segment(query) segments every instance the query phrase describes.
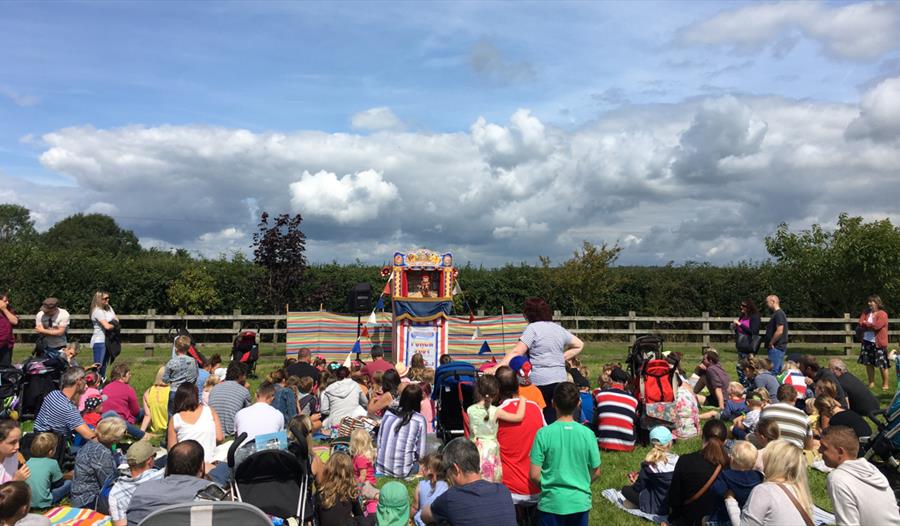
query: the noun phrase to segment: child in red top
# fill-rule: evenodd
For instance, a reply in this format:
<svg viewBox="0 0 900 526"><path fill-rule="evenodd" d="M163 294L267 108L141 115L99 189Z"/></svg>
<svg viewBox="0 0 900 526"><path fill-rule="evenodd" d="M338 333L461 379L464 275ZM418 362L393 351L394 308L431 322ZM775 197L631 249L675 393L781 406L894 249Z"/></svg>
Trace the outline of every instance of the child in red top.
<svg viewBox="0 0 900 526"><path fill-rule="evenodd" d="M357 428L352 431L350 437L350 453L353 459L354 475L365 503L365 511L367 516L374 515L377 509L379 492L375 486L376 482L373 461L376 455L376 451L372 443L371 437L365 429Z"/></svg>
<svg viewBox="0 0 900 526"><path fill-rule="evenodd" d="M99 396L94 396L86 399L84 403L85 408L82 414L84 420L91 428L95 428L101 419L102 411L103 413L102 407L103 399Z"/></svg>

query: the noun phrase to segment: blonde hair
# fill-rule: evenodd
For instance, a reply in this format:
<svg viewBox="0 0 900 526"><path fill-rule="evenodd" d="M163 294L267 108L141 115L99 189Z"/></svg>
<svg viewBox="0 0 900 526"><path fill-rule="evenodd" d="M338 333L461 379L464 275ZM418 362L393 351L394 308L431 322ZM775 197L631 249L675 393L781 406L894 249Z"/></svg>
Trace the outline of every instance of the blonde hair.
<svg viewBox="0 0 900 526"><path fill-rule="evenodd" d="M730 396L736 397L743 396L744 392L744 386L738 382L730 382L727 389Z"/></svg>
<svg viewBox="0 0 900 526"><path fill-rule="evenodd" d="M121 417L108 417L100 420L96 427L96 432L98 441L103 444L108 446L120 441L123 437L126 431L126 423Z"/></svg>
<svg viewBox="0 0 900 526"><path fill-rule="evenodd" d="M174 342L174 346L177 353L183 354L188 352L190 348L191 344L190 337L183 335L177 337Z"/></svg>
<svg viewBox="0 0 900 526"><path fill-rule="evenodd" d="M351 501L357 498L358 492L357 484L354 477L352 460L346 453L336 452L330 457L323 470L323 483L320 490L321 506L325 509L331 508L340 502Z"/></svg>
<svg viewBox="0 0 900 526"><path fill-rule="evenodd" d="M376 455L376 451L373 446L370 434L363 428L356 428L351 432L350 439L350 454L354 457L361 455L371 462L374 461Z"/></svg>
<svg viewBox="0 0 900 526"><path fill-rule="evenodd" d="M836 400L830 396L823 395L815 398L814 401L814 405L818 412L822 416L828 417L832 416L835 408L838 404Z"/></svg>
<svg viewBox="0 0 900 526"><path fill-rule="evenodd" d="M732 469L739 471L748 471L754 468L758 455L758 450L753 444L748 441L743 440L736 442L732 448L731 455L731 461L730 465Z"/></svg>
<svg viewBox="0 0 900 526"><path fill-rule="evenodd" d="M51 432L43 432L35 435L34 439L32 441L30 449L31 456L37 458L46 458L51 456L58 444L58 438L56 434Z"/></svg>
<svg viewBox="0 0 900 526"><path fill-rule="evenodd" d="M648 464L654 465L661 462L668 462L669 454L671 447L671 443L664 445L658 444L654 444L652 449L649 451L644 460Z"/></svg>
<svg viewBox="0 0 900 526"><path fill-rule="evenodd" d="M751 392L751 398L755 397L762 401L765 404L770 404L771 400L768 390L765 388L759 388Z"/></svg>
<svg viewBox="0 0 900 526"><path fill-rule="evenodd" d="M98 291L94 293L90 306L89 315L96 309L109 310L110 307L108 305L104 307L102 304L102 299L104 295L108 295L108 292Z"/></svg>
<svg viewBox="0 0 900 526"><path fill-rule="evenodd" d="M165 366L161 366L158 370L154 380L154 386L166 386L168 385L163 379L165 371ZM210 375L213 376L215 375Z"/></svg>
<svg viewBox="0 0 900 526"><path fill-rule="evenodd" d="M815 404L816 402L816 398L807 398L804 403L805 405L805 412L810 416L819 414Z"/></svg>
<svg viewBox="0 0 900 526"><path fill-rule="evenodd" d="M807 477L807 466L802 450L798 447L785 439L778 439L767 445L762 454L764 476L767 482L781 483L791 488L798 501L805 511L812 517L812 500Z"/></svg>
<svg viewBox="0 0 900 526"><path fill-rule="evenodd" d="M221 380L218 376L214 374L210 374L205 382L203 386L204 390L215 386L215 385L219 384Z"/></svg>

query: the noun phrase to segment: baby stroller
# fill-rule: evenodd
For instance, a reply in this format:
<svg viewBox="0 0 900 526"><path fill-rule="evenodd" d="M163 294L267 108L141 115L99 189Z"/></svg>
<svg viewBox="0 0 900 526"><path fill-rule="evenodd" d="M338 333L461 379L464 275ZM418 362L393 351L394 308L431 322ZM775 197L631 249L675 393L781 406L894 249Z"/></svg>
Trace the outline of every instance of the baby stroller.
<svg viewBox="0 0 900 526"><path fill-rule="evenodd" d="M33 419L39 411L45 396L51 392L59 388L61 376L63 371L58 360L45 358L30 358L22 364L21 376L19 383L20 419L25 420Z"/></svg>
<svg viewBox="0 0 900 526"><path fill-rule="evenodd" d="M256 378L255 369L259 356L259 346L257 342L257 332L250 330L243 330L238 335L233 342L232 355L232 361L238 361L247 365L247 376L251 378Z"/></svg>
<svg viewBox="0 0 900 526"><path fill-rule="evenodd" d="M266 449L254 452L245 457L235 468L235 457L239 448L252 446L252 442L243 444L247 436L245 432L235 439L228 452L228 464L233 470L231 493L234 500L254 505L269 515L286 519L291 518L298 518L302 524L314 519L315 513L312 488L313 478L309 452L306 447L306 438L292 427L291 432L297 440L290 443L287 450L279 449Z"/></svg>
<svg viewBox="0 0 900 526"><path fill-rule="evenodd" d="M23 376L22 371L16 367L12 366L0 367L0 419L6 419L13 418L14 412L19 404L19 399L21 383Z"/></svg>
<svg viewBox="0 0 900 526"><path fill-rule="evenodd" d="M862 455L876 466L887 478L894 493L895 499L900 506L900 393L898 393L888 408L879 414L872 415L871 419L875 422L879 431L863 445Z"/></svg>
<svg viewBox="0 0 900 526"><path fill-rule="evenodd" d="M640 417L639 438L642 444L647 444L649 437L649 430L653 427L662 425L673 429L675 422L675 397L679 384L679 378L677 372L677 363L667 357L663 352L663 339L657 336L647 335L638 338L632 346L626 361L632 380L632 390L639 403L638 410Z"/></svg>
<svg viewBox="0 0 900 526"><path fill-rule="evenodd" d="M444 444L459 436L468 436L468 420L466 410L474 401L475 382L477 375L476 368L471 364L464 362L452 362L437 367L431 398L435 401L436 411L436 421L435 430L437 436Z"/></svg>
<svg viewBox="0 0 900 526"><path fill-rule="evenodd" d="M184 327L172 327L169 331L169 338L173 340L172 357L176 355L174 343L175 339L182 336L186 336L190 338L190 347L187 354L192 357L197 363L199 367L203 367L207 362L206 358L197 348L196 341L188 330L186 326Z"/></svg>

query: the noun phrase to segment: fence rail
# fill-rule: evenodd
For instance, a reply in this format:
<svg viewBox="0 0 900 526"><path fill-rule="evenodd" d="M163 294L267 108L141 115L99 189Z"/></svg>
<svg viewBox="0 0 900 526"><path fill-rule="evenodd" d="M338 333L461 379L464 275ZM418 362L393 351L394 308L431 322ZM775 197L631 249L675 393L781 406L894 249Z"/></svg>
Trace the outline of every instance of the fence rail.
<svg viewBox="0 0 900 526"><path fill-rule="evenodd" d="M731 325L733 317L711 316L705 311L699 316L638 316L633 311L624 316L564 316L555 311L553 319L574 333L590 340L633 341L638 335L651 333L661 335L672 341L701 344L706 347L713 343L730 341L733 336ZM124 343L142 343L148 348L164 342L174 327L185 326L202 341L210 343L227 342L242 329L250 327L258 331L265 342L277 343L283 341L287 332L285 315L257 314L243 314L239 309L228 315L163 315L151 310L144 314L127 314L118 316L122 323L122 334ZM857 318L848 313L841 317L818 318L808 317L789 319L789 333L791 342L837 347L841 347L846 351L855 346L853 339ZM69 334L82 338L92 332L88 314L72 314ZM15 332L20 341L33 341L34 316L20 315L20 322ZM484 311L479 311L477 316L484 316Z"/></svg>

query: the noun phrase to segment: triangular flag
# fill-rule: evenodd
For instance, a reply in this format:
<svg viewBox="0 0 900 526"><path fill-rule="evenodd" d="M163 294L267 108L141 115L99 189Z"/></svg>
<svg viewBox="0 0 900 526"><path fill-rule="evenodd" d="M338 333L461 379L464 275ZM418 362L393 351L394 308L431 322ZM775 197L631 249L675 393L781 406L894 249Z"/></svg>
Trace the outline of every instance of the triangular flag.
<svg viewBox="0 0 900 526"><path fill-rule="evenodd" d="M492 355L491 359L491 363L497 363L496 357Z"/></svg>
<svg viewBox="0 0 900 526"><path fill-rule="evenodd" d="M364 325L362 328L360 335L361 339L363 337L369 337L369 332L367 326Z"/></svg>
<svg viewBox="0 0 900 526"><path fill-rule="evenodd" d="M382 294L385 295L390 295L391 293L391 288L390 286L391 280L388 280L385 285Z"/></svg>
<svg viewBox="0 0 900 526"><path fill-rule="evenodd" d="M474 312L473 314L470 310L469 322L470 324L474 322L475 320Z"/></svg>
<svg viewBox="0 0 900 526"><path fill-rule="evenodd" d="M477 339L481 338L481 336L480 329L476 326L474 331L473 332L471 339L473 341Z"/></svg>
<svg viewBox="0 0 900 526"><path fill-rule="evenodd" d="M375 308L375 310L384 310L385 307L383 294L378 299Z"/></svg>
<svg viewBox="0 0 900 526"><path fill-rule="evenodd" d="M488 354L492 353L491 349L487 341L484 341L478 353L478 355Z"/></svg>
<svg viewBox="0 0 900 526"><path fill-rule="evenodd" d="M344 367L350 368L352 363L352 354L361 352L361 347L359 339L357 339L352 348L348 354L343 364Z"/></svg>
<svg viewBox="0 0 900 526"><path fill-rule="evenodd" d="M375 313L374 309L368 318L366 323L370 325L377 325L378 321Z"/></svg>
<svg viewBox="0 0 900 526"><path fill-rule="evenodd" d="M462 294L462 290L460 286L458 281L455 281L453 292L453 296L454 295Z"/></svg>

